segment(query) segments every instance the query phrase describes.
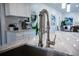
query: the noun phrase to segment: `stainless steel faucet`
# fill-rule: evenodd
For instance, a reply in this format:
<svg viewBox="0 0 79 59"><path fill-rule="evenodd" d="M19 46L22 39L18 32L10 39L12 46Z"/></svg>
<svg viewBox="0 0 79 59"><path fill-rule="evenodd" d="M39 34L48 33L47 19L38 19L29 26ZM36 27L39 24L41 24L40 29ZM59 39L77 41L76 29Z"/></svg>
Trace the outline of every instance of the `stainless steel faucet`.
<svg viewBox="0 0 79 59"><path fill-rule="evenodd" d="M42 43L43 39L43 34L47 33L47 34L46 47L50 47L50 44L54 45L55 43L55 39L52 43L50 40L50 29L49 18L48 11L46 9L42 9L44 10L40 11L39 18L40 16L40 23L38 24L40 24L39 28L40 26L39 31L39 41L38 46L43 47L43 41ZM47 31L45 31L45 13L47 16ZM56 36L55 35L55 37L56 37Z"/></svg>

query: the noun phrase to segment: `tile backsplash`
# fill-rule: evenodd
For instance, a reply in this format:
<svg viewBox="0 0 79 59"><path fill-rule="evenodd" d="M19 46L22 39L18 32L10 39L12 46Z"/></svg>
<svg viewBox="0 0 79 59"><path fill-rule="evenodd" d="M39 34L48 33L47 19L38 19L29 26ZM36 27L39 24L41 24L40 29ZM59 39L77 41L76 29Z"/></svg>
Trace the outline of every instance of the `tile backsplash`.
<svg viewBox="0 0 79 59"><path fill-rule="evenodd" d="M20 17L8 16L10 17L5 17L6 21L5 19L6 23L6 31L7 29L9 24L19 24L19 21L22 21L28 19L24 17Z"/></svg>

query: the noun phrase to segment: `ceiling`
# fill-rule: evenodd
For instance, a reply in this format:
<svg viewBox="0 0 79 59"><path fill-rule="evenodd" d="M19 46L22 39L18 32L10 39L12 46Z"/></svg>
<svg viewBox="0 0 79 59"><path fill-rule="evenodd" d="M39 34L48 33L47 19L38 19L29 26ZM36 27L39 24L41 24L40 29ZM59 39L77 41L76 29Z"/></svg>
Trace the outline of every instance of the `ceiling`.
<svg viewBox="0 0 79 59"><path fill-rule="evenodd" d="M66 12L66 8L64 9L61 8L62 4L60 3L47 3L47 5L59 11L60 12L65 13ZM79 12L79 3L71 3L70 10L70 12ZM77 7L76 8L76 6L77 6Z"/></svg>

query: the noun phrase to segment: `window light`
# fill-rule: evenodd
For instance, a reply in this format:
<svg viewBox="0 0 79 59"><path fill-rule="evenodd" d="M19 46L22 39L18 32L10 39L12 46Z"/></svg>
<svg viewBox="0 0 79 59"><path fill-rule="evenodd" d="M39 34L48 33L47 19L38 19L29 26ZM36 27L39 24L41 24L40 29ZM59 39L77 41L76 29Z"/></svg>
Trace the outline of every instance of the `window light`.
<svg viewBox="0 0 79 59"><path fill-rule="evenodd" d="M67 3L67 12L70 12L70 3Z"/></svg>
<svg viewBox="0 0 79 59"><path fill-rule="evenodd" d="M62 3L62 9L65 9L66 7L66 3Z"/></svg>

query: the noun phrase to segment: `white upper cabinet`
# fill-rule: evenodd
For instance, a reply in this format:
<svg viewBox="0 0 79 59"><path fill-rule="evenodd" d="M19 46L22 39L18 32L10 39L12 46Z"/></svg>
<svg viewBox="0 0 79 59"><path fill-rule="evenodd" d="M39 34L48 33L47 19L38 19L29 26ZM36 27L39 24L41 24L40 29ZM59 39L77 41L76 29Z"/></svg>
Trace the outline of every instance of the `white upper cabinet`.
<svg viewBox="0 0 79 59"><path fill-rule="evenodd" d="M17 16L26 17L30 17L31 15L31 5L27 3L6 3L5 6L5 12L6 16Z"/></svg>

